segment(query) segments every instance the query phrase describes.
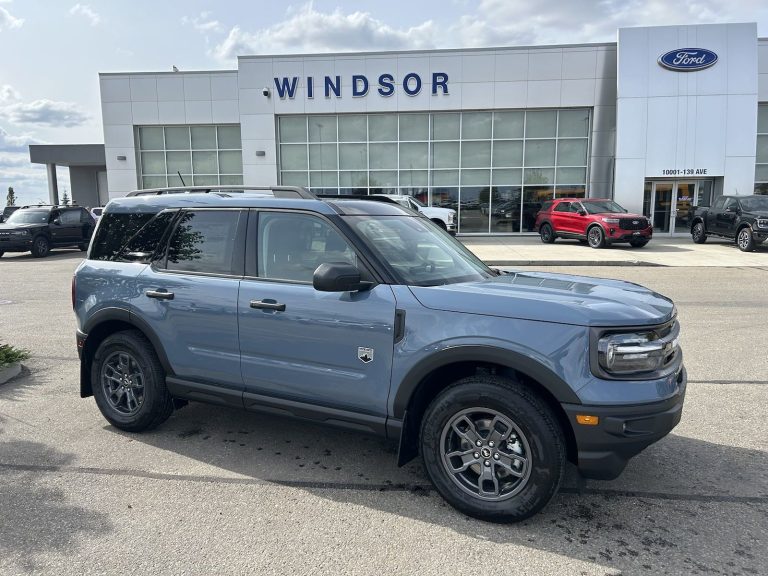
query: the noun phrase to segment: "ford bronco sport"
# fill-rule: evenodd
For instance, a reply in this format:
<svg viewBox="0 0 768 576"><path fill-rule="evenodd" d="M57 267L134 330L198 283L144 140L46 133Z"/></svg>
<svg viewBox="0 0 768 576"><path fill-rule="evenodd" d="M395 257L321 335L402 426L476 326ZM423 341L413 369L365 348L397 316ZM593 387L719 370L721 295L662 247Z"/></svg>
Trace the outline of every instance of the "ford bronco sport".
<svg viewBox="0 0 768 576"><path fill-rule="evenodd" d="M680 420L686 384L675 305L665 297L632 283L544 273L504 273L488 268L456 240L428 220L396 204L339 198L320 200L303 188L237 189L225 188L147 190L108 203L86 257L73 278L72 294L77 323L81 397L93 396L105 419L120 429L139 433L159 425L187 400L290 415L376 433L398 442L400 465L421 454L430 479L446 501L469 515L493 521L518 521L541 510L557 491L569 460L588 478L615 478L630 458L667 434Z"/></svg>

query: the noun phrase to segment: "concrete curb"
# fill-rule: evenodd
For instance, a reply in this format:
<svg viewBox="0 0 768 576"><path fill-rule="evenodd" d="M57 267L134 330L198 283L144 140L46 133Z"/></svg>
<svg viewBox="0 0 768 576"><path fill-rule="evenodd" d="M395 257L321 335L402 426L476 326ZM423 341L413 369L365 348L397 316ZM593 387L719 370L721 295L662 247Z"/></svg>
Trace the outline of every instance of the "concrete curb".
<svg viewBox="0 0 768 576"><path fill-rule="evenodd" d="M6 383L20 374L22 370L22 364L19 362L17 362L0 369L0 385Z"/></svg>
<svg viewBox="0 0 768 576"><path fill-rule="evenodd" d="M665 265L656 263L641 261L585 261L563 260L488 260L484 263L490 266L611 266L630 267L634 266L641 267L665 267Z"/></svg>

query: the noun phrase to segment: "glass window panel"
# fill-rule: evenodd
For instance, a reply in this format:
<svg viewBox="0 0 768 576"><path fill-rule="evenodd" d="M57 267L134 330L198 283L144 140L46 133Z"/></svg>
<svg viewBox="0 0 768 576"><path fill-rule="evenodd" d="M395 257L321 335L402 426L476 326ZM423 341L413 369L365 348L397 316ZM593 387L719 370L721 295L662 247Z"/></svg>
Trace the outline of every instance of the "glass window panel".
<svg viewBox="0 0 768 576"><path fill-rule="evenodd" d="M461 170L461 185L490 185L490 170L486 169L484 170Z"/></svg>
<svg viewBox="0 0 768 576"><path fill-rule="evenodd" d="M336 116L308 116L309 134L309 142L337 142L337 123Z"/></svg>
<svg viewBox="0 0 768 576"><path fill-rule="evenodd" d="M307 168L307 147L303 144L281 144L280 149L280 153L281 169L286 170L299 170Z"/></svg>
<svg viewBox="0 0 768 576"><path fill-rule="evenodd" d="M181 174L181 178L176 174L168 174L168 187L177 187L188 186L193 183L193 177L191 173L186 174L182 172Z"/></svg>
<svg viewBox="0 0 768 576"><path fill-rule="evenodd" d="M399 136L400 141L425 141L429 139L429 114L401 114L399 118L399 123L400 127Z"/></svg>
<svg viewBox="0 0 768 576"><path fill-rule="evenodd" d="M409 187L420 186L428 186L428 171L424 170L401 170L399 174L400 185Z"/></svg>
<svg viewBox="0 0 768 576"><path fill-rule="evenodd" d="M167 150L190 150L190 138L189 127L165 127L165 145Z"/></svg>
<svg viewBox="0 0 768 576"><path fill-rule="evenodd" d="M494 186L504 186L521 185L522 181L522 169L494 169L492 175Z"/></svg>
<svg viewBox="0 0 768 576"><path fill-rule="evenodd" d="M342 187L368 187L368 177L367 172L359 171L347 171L339 173L339 185Z"/></svg>
<svg viewBox="0 0 768 576"><path fill-rule="evenodd" d="M400 143L400 169L409 169L428 168L428 142L422 143Z"/></svg>
<svg viewBox="0 0 768 576"><path fill-rule="evenodd" d="M184 152L167 152L167 172L170 174L175 174L180 171L183 174L189 174L192 172L191 165L191 155L189 151Z"/></svg>
<svg viewBox="0 0 768 576"><path fill-rule="evenodd" d="M350 187L341 188L337 189L335 193L341 195L368 195L369 193L367 187L356 187L352 188Z"/></svg>
<svg viewBox="0 0 768 576"><path fill-rule="evenodd" d="M460 137L460 114L454 113L450 113L446 114L434 114L432 119L433 125L433 140L458 140Z"/></svg>
<svg viewBox="0 0 768 576"><path fill-rule="evenodd" d="M202 185L218 185L218 176L212 175L194 175L193 178L193 183L195 186Z"/></svg>
<svg viewBox="0 0 768 576"><path fill-rule="evenodd" d="M481 210L481 203L488 204L489 189L476 187L464 187L460 189L460 200L459 219L461 232L466 233L487 233L489 229L489 219L487 210Z"/></svg>
<svg viewBox="0 0 768 576"><path fill-rule="evenodd" d="M482 142L462 142L461 151L461 165L463 168L467 167L471 168L480 167L489 167L491 160L491 144L489 140Z"/></svg>
<svg viewBox="0 0 768 576"><path fill-rule="evenodd" d="M555 140L543 140L533 141L527 140L525 143L525 166L553 166L555 162Z"/></svg>
<svg viewBox="0 0 768 576"><path fill-rule="evenodd" d="M238 174L243 172L242 159L242 153L239 151L221 151L219 154L219 173L226 174Z"/></svg>
<svg viewBox="0 0 768 576"><path fill-rule="evenodd" d="M339 147L339 165L341 170L364 170L368 168L367 144L363 143L359 144L341 144Z"/></svg>
<svg viewBox="0 0 768 576"><path fill-rule="evenodd" d="M561 110L559 113L558 136L563 137L587 137L589 130L589 110L585 109L579 110Z"/></svg>
<svg viewBox="0 0 768 576"><path fill-rule="evenodd" d="M279 117L279 137L281 143L298 142L306 142L307 134L306 117L287 116Z"/></svg>
<svg viewBox="0 0 768 576"><path fill-rule="evenodd" d="M220 184L225 185L243 185L243 175L222 175L218 178L220 179Z"/></svg>
<svg viewBox="0 0 768 576"><path fill-rule="evenodd" d="M755 180L758 182L764 182L768 181L768 164L763 165L756 165L756 175Z"/></svg>
<svg viewBox="0 0 768 576"><path fill-rule="evenodd" d="M310 169L335 170L338 168L338 155L337 144L309 144L309 165Z"/></svg>
<svg viewBox="0 0 768 576"><path fill-rule="evenodd" d="M768 134L768 105L759 105L758 108L758 133Z"/></svg>
<svg viewBox="0 0 768 576"><path fill-rule="evenodd" d="M139 130L140 148L143 150L163 150L164 146L163 137L163 129L160 127L141 127Z"/></svg>
<svg viewBox="0 0 768 576"><path fill-rule="evenodd" d="M196 151L192 153L192 158L193 172L196 174L218 174L216 152L198 152Z"/></svg>
<svg viewBox="0 0 768 576"><path fill-rule="evenodd" d="M393 114L385 115L372 115L368 117L369 135L370 141L385 141L396 142L398 139L398 117Z"/></svg>
<svg viewBox="0 0 768 576"><path fill-rule="evenodd" d="M343 115L338 117L339 142L365 142L367 139L367 127L366 116L362 115Z"/></svg>
<svg viewBox="0 0 768 576"><path fill-rule="evenodd" d="M526 138L550 138L556 136L557 115L557 111L530 111L526 113Z"/></svg>
<svg viewBox="0 0 768 576"><path fill-rule="evenodd" d="M281 172L281 181L282 185L289 186L308 186L308 177L306 172Z"/></svg>
<svg viewBox="0 0 768 576"><path fill-rule="evenodd" d="M371 187L397 187L398 176L397 171L371 171L369 174Z"/></svg>
<svg viewBox="0 0 768 576"><path fill-rule="evenodd" d="M432 207L433 206L454 209L458 209L458 201L459 187L437 187L432 189L431 202Z"/></svg>
<svg viewBox="0 0 768 576"><path fill-rule="evenodd" d="M492 130L491 124L492 116L491 112L465 112L462 116L462 139L490 139Z"/></svg>
<svg viewBox="0 0 768 576"><path fill-rule="evenodd" d="M768 163L768 135L762 135L757 137L757 155L756 162L761 163Z"/></svg>
<svg viewBox="0 0 768 576"><path fill-rule="evenodd" d="M457 168L459 165L459 156L460 146L459 142L436 142L432 144L433 168Z"/></svg>
<svg viewBox="0 0 768 576"><path fill-rule="evenodd" d="M523 154L523 141L494 141L493 146L493 166L522 166Z"/></svg>
<svg viewBox="0 0 768 576"><path fill-rule="evenodd" d="M157 175L166 173L165 154L162 152L142 152L141 155L142 173L146 175Z"/></svg>
<svg viewBox="0 0 768 576"><path fill-rule="evenodd" d="M167 185L165 176L144 176L142 179L142 187L146 189L149 188L159 188L166 187Z"/></svg>
<svg viewBox="0 0 768 576"><path fill-rule="evenodd" d="M555 190L555 198L564 198L569 197L582 198L586 197L586 191L585 186L557 186Z"/></svg>
<svg viewBox="0 0 768 576"><path fill-rule="evenodd" d="M518 186L516 187L494 187L492 190L491 204L489 208L491 220L491 232L500 233L520 232L522 187Z"/></svg>
<svg viewBox="0 0 768 576"><path fill-rule="evenodd" d="M524 184L550 184L554 183L554 168L532 168L524 170Z"/></svg>
<svg viewBox="0 0 768 576"><path fill-rule="evenodd" d="M587 162L587 151L588 143L587 139L578 139L574 140L558 140L557 147L557 166L586 166Z"/></svg>
<svg viewBox="0 0 768 576"><path fill-rule="evenodd" d="M370 143L370 169L397 169L398 161L398 149L396 143L378 144Z"/></svg>
<svg viewBox="0 0 768 576"><path fill-rule="evenodd" d="M768 195L768 183L760 183L755 185L754 192L755 195Z"/></svg>
<svg viewBox="0 0 768 576"><path fill-rule="evenodd" d="M201 211L199 212L187 212L181 218L169 242L167 266L168 270L229 274L233 273L233 263L236 257L235 239L240 213L236 211Z"/></svg>
<svg viewBox="0 0 768 576"><path fill-rule="evenodd" d="M338 172L322 172L314 171L310 173L310 185L312 188L333 187L338 187Z"/></svg>
<svg viewBox="0 0 768 576"><path fill-rule="evenodd" d="M512 139L523 138L524 132L524 112L494 112L494 118L493 135L494 139L504 139L508 138Z"/></svg>
<svg viewBox="0 0 768 576"><path fill-rule="evenodd" d="M192 148L197 150L206 149L216 149L216 131L214 126L193 126L191 129L191 136Z"/></svg>
<svg viewBox="0 0 768 576"><path fill-rule="evenodd" d="M522 222L522 231L533 232L536 216L544 202L553 198L553 187L525 187L523 193Z"/></svg>
<svg viewBox="0 0 768 576"><path fill-rule="evenodd" d="M219 149L242 149L241 133L239 124L234 126L221 126L217 127L218 139L218 145Z"/></svg>
<svg viewBox="0 0 768 576"><path fill-rule="evenodd" d="M433 183L432 181L433 186L457 186L459 182L459 174L458 170L436 170L432 172Z"/></svg>
<svg viewBox="0 0 768 576"><path fill-rule="evenodd" d="M556 182L559 184L584 184L586 181L586 168L558 168L556 174Z"/></svg>

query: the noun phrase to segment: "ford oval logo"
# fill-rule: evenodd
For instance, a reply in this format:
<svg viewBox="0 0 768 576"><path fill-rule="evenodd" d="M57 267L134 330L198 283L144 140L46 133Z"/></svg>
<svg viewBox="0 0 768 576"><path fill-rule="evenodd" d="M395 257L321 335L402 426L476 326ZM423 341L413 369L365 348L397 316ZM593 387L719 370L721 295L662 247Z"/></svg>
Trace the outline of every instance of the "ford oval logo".
<svg viewBox="0 0 768 576"><path fill-rule="evenodd" d="M717 62L718 58L717 54L709 50L700 48L680 48L668 52L659 57L658 61L659 65L670 70L687 72L701 70L709 67L713 65Z"/></svg>

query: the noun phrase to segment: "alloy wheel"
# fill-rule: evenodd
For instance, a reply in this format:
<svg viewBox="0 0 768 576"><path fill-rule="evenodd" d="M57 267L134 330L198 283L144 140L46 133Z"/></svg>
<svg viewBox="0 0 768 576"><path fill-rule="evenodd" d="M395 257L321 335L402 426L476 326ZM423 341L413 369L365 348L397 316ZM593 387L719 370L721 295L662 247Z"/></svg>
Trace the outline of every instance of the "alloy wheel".
<svg viewBox="0 0 768 576"><path fill-rule="evenodd" d="M124 415L134 415L141 407L144 400L144 389L145 379L144 374L135 357L130 353L123 351L111 353L102 364L101 373L101 383L107 400L111 408Z"/></svg>

